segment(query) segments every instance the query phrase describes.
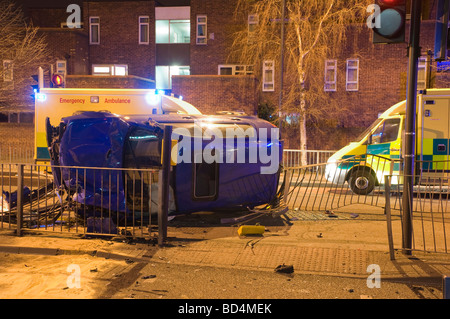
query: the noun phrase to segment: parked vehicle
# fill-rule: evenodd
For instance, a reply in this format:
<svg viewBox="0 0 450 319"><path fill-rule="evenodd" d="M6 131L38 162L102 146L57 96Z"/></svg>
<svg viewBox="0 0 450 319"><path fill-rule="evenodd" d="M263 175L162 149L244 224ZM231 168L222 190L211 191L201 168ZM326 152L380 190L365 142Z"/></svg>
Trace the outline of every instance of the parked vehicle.
<svg viewBox="0 0 450 319"><path fill-rule="evenodd" d="M404 138L406 101L402 101L394 105L387 110L353 142L339 150L328 159L325 176L328 181L337 184L342 184L347 182L354 193L363 195L371 193L376 185L384 184L384 175L393 175L392 183L402 184L401 176L402 170L403 146L402 142ZM450 89L428 89L417 96L416 129L416 174L421 176L421 182L433 183L435 178L448 177L449 167L449 149Z"/></svg>

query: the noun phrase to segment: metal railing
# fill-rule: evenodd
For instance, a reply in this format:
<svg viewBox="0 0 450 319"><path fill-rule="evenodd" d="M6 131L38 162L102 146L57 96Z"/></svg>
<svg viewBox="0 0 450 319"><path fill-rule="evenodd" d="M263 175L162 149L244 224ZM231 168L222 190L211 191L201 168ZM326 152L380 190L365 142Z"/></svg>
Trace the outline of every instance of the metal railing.
<svg viewBox="0 0 450 319"><path fill-rule="evenodd" d="M8 143L8 146L2 145L0 147L0 163L34 163L34 144L20 143Z"/></svg>
<svg viewBox="0 0 450 319"><path fill-rule="evenodd" d="M156 219L161 213L161 206L162 170L156 169L126 169L52 166L31 164L0 164L1 186L0 228L15 229L19 236L24 229L31 230L103 235L120 235L136 237L154 237L162 232Z"/></svg>
<svg viewBox="0 0 450 319"><path fill-rule="evenodd" d="M322 163L326 163L329 157L335 153L335 151L323 150L307 150L287 149L283 149L283 166L286 168L295 167L318 164ZM322 166L318 165L319 166L312 166L312 168L322 169Z"/></svg>
<svg viewBox="0 0 450 319"><path fill-rule="evenodd" d="M349 186L351 176L364 170L362 163L366 163L366 159L356 158L350 158L336 163L328 164L315 164L296 167L284 168L284 180L286 184L285 194L285 200L288 205L294 209L314 211L315 210L330 210L354 204L367 204L379 207L381 198L380 194L384 191L382 184L376 184L370 194L362 195L354 193ZM378 161L375 165L376 171L386 171L388 175L390 171L386 164L390 161ZM374 163L367 163L368 165L373 167Z"/></svg>
<svg viewBox="0 0 450 319"><path fill-rule="evenodd" d="M450 228L450 208L448 204L450 197L450 185L447 177L442 176L440 177L436 176L431 184L428 177L424 178L422 174L413 176L416 183L413 192L413 203L411 215L409 216L412 226L411 230L412 240L412 246L410 250L415 251L449 253L450 238L448 226ZM391 185L391 181L397 176L387 176L385 178L385 191L386 213L388 225L388 234L390 242L390 251L394 249L394 234L392 230L392 222L390 218L394 209L390 207L390 203L395 202L400 204L396 210L403 216L408 213L401 208L403 196L403 185L399 184ZM399 247L403 235L397 234L397 244ZM400 219L402 225L404 219ZM398 228L404 229L400 225ZM404 247L400 248L405 251Z"/></svg>
<svg viewBox="0 0 450 319"><path fill-rule="evenodd" d="M284 188L283 201L290 211L307 211L328 212L352 205L368 205L380 208L382 213L389 209L389 216L402 216L403 174L400 170L402 166L400 160L390 160L377 156L370 156L369 161L366 157L349 159L332 164L332 170L324 164L285 168L283 172ZM450 236L448 228L450 224L450 175L448 169L450 163L446 161L417 161L417 174L414 178L412 216L414 227L415 250L449 253ZM377 182L368 194L356 194L350 187L352 177L367 171L368 167L371 167L371 175ZM401 227L395 228L397 233L396 239L401 238ZM385 179L389 177L389 184L387 189ZM401 222L401 217L396 220ZM358 212L362 209L357 208Z"/></svg>

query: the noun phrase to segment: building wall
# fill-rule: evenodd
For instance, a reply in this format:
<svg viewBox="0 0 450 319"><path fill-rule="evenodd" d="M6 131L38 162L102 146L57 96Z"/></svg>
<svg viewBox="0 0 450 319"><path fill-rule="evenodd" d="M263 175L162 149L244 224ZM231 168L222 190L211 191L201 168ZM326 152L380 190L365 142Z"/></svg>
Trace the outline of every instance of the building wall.
<svg viewBox="0 0 450 319"><path fill-rule="evenodd" d="M109 76L78 75L69 75L66 79L66 87L75 88L125 88L148 89L155 89L155 82L148 79L134 76L117 77Z"/></svg>
<svg viewBox="0 0 450 319"><path fill-rule="evenodd" d="M49 62L54 63L58 60L67 60L67 74L89 74L90 67L89 66L89 54L88 37L82 29L40 28L40 33L46 37L49 53ZM43 67L49 71L49 65Z"/></svg>
<svg viewBox="0 0 450 319"><path fill-rule="evenodd" d="M154 1L124 1L122 2L85 2L83 8L84 33L89 37L89 16L98 16L100 19L100 45L89 45L89 50L90 64L128 64L128 74L151 79L154 79L155 52L154 9ZM139 16L149 16L150 20L150 33L149 44L139 44Z"/></svg>
<svg viewBox="0 0 450 319"><path fill-rule="evenodd" d="M213 75L218 75L218 65L226 63L228 55L228 49L232 43L232 35L236 28L236 22L234 18L234 13L236 0L224 1L215 1L191 0L191 51L190 55L191 63L191 75L204 75L208 74ZM196 45L196 19L197 15L207 15L207 45ZM246 23L246 20L242 22Z"/></svg>
<svg viewBox="0 0 450 319"><path fill-rule="evenodd" d="M203 114L215 114L220 111L242 111L249 115L257 115L258 95L255 94L256 88L256 79L252 76L246 76L192 75L190 76L174 76L172 81L173 85L172 93L183 96L183 100L195 105Z"/></svg>

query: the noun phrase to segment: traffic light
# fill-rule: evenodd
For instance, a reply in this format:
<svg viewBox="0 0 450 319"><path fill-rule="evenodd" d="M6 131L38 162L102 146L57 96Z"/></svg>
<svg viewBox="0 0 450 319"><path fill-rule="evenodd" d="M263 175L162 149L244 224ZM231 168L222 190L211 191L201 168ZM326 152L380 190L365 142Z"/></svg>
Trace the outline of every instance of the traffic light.
<svg viewBox="0 0 450 319"><path fill-rule="evenodd" d="M434 57L436 61L445 61L447 58L447 50L450 49L448 41L449 33L448 23L449 21L449 14L450 0L439 0L438 5L436 12L435 34L435 38Z"/></svg>
<svg viewBox="0 0 450 319"><path fill-rule="evenodd" d="M56 73L54 75L53 73L51 80L52 86L53 88L57 88L64 87L64 76L60 74Z"/></svg>
<svg viewBox="0 0 450 319"><path fill-rule="evenodd" d="M32 95L30 95L34 98L35 98L35 94L39 92L39 90L43 87L44 75L43 69L40 67L39 66L37 74L35 74L31 75L32 79L38 84L34 84L30 85L33 91Z"/></svg>
<svg viewBox="0 0 450 319"><path fill-rule="evenodd" d="M401 43L405 42L405 31L406 9L406 0L377 0L377 4L379 7L379 14L375 17L380 23L373 28L373 43L376 44L381 43L385 44L394 43Z"/></svg>
<svg viewBox="0 0 450 319"><path fill-rule="evenodd" d="M35 84L30 85L33 90L33 92L38 92L39 90L39 83ZM36 74L31 76L32 78L35 82L39 82L39 76Z"/></svg>

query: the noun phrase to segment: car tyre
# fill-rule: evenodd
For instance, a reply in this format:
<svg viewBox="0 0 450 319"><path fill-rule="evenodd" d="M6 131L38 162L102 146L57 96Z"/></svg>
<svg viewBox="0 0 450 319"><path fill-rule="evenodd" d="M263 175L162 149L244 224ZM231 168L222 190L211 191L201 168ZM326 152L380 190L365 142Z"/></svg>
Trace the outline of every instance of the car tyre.
<svg viewBox="0 0 450 319"><path fill-rule="evenodd" d="M373 175L367 170L358 170L354 172L353 172L350 177L348 182L349 184L350 189L355 193L359 195L365 195L370 194L373 190L375 186L375 179Z"/></svg>

